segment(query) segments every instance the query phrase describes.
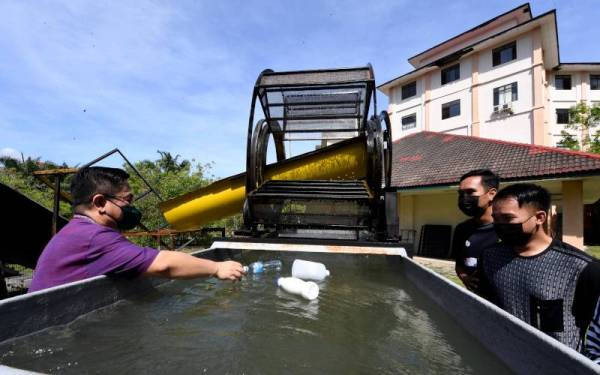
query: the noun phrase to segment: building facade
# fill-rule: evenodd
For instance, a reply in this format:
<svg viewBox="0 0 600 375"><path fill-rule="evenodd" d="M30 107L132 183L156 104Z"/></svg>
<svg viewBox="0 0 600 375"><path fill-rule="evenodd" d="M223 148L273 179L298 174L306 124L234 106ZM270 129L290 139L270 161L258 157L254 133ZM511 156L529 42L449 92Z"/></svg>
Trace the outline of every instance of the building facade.
<svg viewBox="0 0 600 375"><path fill-rule="evenodd" d="M561 63L559 50L555 9L533 18L528 3L498 16L480 25L412 57L408 60L415 69L378 87L389 99L388 111L392 124L392 135L395 140L419 131L429 131L548 146L560 146L561 133L568 121L568 108L583 100L591 105L600 104L600 63Z"/></svg>
<svg viewBox="0 0 600 375"><path fill-rule="evenodd" d="M423 239L428 237L427 227L446 227L446 254L437 255L449 255L450 233L459 223L467 218L458 208L457 193L460 176L473 169L491 169L501 177L501 188L520 182L534 183L545 187L551 194L551 206L548 233L582 250L585 245L600 245L598 230L600 223L600 155L557 148L460 135L446 134L438 132L423 131L411 134L393 143L393 156L391 181L397 192L397 208L400 233L405 237L412 238L416 254L423 254ZM444 236L438 232L429 235L439 244Z"/></svg>

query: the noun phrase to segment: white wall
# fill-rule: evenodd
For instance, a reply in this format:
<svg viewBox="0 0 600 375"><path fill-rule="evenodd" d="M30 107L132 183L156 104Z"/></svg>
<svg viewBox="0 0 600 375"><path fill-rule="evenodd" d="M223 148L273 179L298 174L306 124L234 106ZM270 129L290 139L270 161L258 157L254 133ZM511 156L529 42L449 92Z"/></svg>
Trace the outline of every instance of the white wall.
<svg viewBox="0 0 600 375"><path fill-rule="evenodd" d="M480 133L480 137L507 141L510 142L516 142L529 144L533 143L532 131L533 125L533 117L531 112L523 112L521 113L500 118L494 121L482 123Z"/></svg>
<svg viewBox="0 0 600 375"><path fill-rule="evenodd" d="M548 72L548 92L549 96L548 109L546 113L551 137L552 146L555 146L562 138L560 134L562 130L566 130L565 125L556 123L556 109L568 109L575 105L585 97L588 104L593 105L597 103L600 105L600 90L591 90L590 81L590 74L600 74L600 71L596 72L592 72L586 71L582 72L565 69L561 69L559 72ZM570 75L572 85L571 90L556 90L554 78L557 74L560 75ZM576 131L567 130L577 137L581 136Z"/></svg>
<svg viewBox="0 0 600 375"><path fill-rule="evenodd" d="M424 121L422 117L423 115L423 105L417 105L412 107L409 107L403 110L399 110L393 113L391 118L392 126L392 139L395 140L397 139L413 133L419 132L424 130L423 127ZM401 121L402 117L409 115L415 113L416 115L416 127L411 129L402 130L402 123Z"/></svg>
<svg viewBox="0 0 600 375"><path fill-rule="evenodd" d="M423 130L424 119L423 118L423 106L424 96L423 79L416 79L416 95L412 97L402 100L401 95L402 85L392 88L390 102L388 110L392 124L392 139L395 140L407 135ZM416 127L405 131L402 130L401 118L408 115L416 113Z"/></svg>
<svg viewBox="0 0 600 375"><path fill-rule="evenodd" d="M492 54L493 48L509 43L510 41L504 42L487 50L480 52L479 63L479 79L480 83L490 82L497 79L511 75L523 70L531 68L533 57L533 48L532 33L526 33L515 39L517 46L517 59L494 67L493 64Z"/></svg>
<svg viewBox="0 0 600 375"><path fill-rule="evenodd" d="M600 90L592 90L591 91L589 79L590 81L590 74L599 75L600 75L600 66L598 70L599 71L591 72L585 72L585 78L587 85L587 96L589 101L593 104L594 103L598 103L600 106Z"/></svg>
<svg viewBox="0 0 600 375"><path fill-rule="evenodd" d="M457 192L449 190L444 192L419 195L411 195L404 193L400 193L400 199L399 222L401 229L411 229L416 231L415 240L415 250L418 249L421 227L426 224L447 225L451 225L454 230L456 224L468 218L457 207Z"/></svg>
<svg viewBox="0 0 600 375"><path fill-rule="evenodd" d="M532 112L534 108L533 88L533 32L529 32L516 38L517 48L517 59L495 67L492 63L492 49L510 41L500 43L492 48L479 52L478 57L472 55L459 60L461 68L461 79L441 86L441 68L427 74L430 81L429 130L439 132L467 135L472 134L471 125L473 121L471 107L472 67L474 58L478 58L479 81L478 96L478 108L481 137L524 143L533 143L533 119ZM560 132L564 129L563 125L556 124L556 108L570 108L586 95L589 104L600 103L600 90L591 90L589 79L591 72L568 71L564 68L558 72L546 71L547 85L545 107L545 119L552 147L560 140ZM401 101L401 85L391 89L389 110L392 119L394 140L415 132L424 130L424 95L424 76L417 78L417 96ZM518 100L512 104L513 115L493 115L493 89L514 82L518 82ZM461 101L461 116L441 120L441 105L458 99ZM572 90L554 90L554 78L555 74L570 74L572 78ZM406 131L401 131L401 118L412 113L417 113L417 127ZM600 65L597 70L594 74L600 74Z"/></svg>
<svg viewBox="0 0 600 375"><path fill-rule="evenodd" d="M474 38L466 40L446 50L442 50L442 52L432 56L424 60L420 60L417 67L425 65L438 59L454 51L457 51L463 48L473 44L479 41L487 38L509 28L513 27L517 25L517 20L511 20L491 29L486 32L481 34Z"/></svg>
<svg viewBox="0 0 600 375"><path fill-rule="evenodd" d="M580 84L579 74L573 72L569 72L561 70L561 71L550 74L548 78L549 89L550 98L555 102L575 102L581 97L580 90L581 82ZM555 75L571 75L571 90L559 90L555 89Z"/></svg>
<svg viewBox="0 0 600 375"><path fill-rule="evenodd" d="M466 128L470 128L471 122L471 99L472 69L471 58L467 57L459 61L460 65L460 79L443 85L441 83L441 70L447 67L445 66L431 74L431 85L429 123L429 130L439 132L446 132ZM455 100L460 100L460 115L442 120L442 105ZM449 67L456 63L448 64Z"/></svg>

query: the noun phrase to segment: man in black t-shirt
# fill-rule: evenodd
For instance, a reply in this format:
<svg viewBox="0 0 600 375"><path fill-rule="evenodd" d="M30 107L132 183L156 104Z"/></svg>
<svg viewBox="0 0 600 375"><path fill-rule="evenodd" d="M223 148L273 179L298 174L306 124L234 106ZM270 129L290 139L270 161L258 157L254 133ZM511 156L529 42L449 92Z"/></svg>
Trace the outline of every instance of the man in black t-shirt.
<svg viewBox="0 0 600 375"><path fill-rule="evenodd" d="M493 227L492 210L491 204L499 185L499 176L488 170L482 169L470 171L461 177L458 192L458 207L463 213L471 218L457 225L454 231L452 246L452 256L455 260L455 270L458 276L467 288L472 290L476 288L477 280L476 272L479 258L483 250L488 247L493 246L497 243L497 237Z"/></svg>
<svg viewBox="0 0 600 375"><path fill-rule="evenodd" d="M493 203L494 226L501 243L484 251L479 262L479 283L476 292L508 312L572 348L582 350L581 340L592 319L596 302L600 293L600 264L591 256L557 239L551 237L543 230L550 204L550 196L547 190L537 185L529 184L516 184L498 191Z"/></svg>

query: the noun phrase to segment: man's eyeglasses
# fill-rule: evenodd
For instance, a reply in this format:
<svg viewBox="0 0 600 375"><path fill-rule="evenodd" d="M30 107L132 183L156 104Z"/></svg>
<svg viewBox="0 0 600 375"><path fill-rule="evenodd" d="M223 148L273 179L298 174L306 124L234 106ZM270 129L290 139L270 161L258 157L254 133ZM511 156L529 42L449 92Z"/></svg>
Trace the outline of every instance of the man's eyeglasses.
<svg viewBox="0 0 600 375"><path fill-rule="evenodd" d="M115 195L111 195L105 194L103 195L108 198L112 198L131 205L134 200L133 195L129 195L125 197L120 197Z"/></svg>

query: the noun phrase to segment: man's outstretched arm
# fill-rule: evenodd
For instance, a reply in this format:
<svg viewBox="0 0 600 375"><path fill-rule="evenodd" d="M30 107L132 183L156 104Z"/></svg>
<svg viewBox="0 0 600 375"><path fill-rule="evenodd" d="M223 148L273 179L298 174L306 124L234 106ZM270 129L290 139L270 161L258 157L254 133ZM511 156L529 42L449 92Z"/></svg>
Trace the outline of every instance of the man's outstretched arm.
<svg viewBox="0 0 600 375"><path fill-rule="evenodd" d="M186 279L208 277L214 276L223 280L239 280L245 273L241 264L234 261L217 262L206 259L198 258L188 254L174 251L160 251L154 260L143 274L147 276L154 276L179 279Z"/></svg>

